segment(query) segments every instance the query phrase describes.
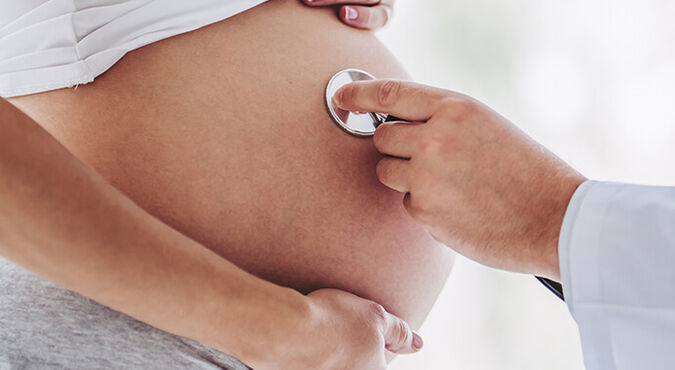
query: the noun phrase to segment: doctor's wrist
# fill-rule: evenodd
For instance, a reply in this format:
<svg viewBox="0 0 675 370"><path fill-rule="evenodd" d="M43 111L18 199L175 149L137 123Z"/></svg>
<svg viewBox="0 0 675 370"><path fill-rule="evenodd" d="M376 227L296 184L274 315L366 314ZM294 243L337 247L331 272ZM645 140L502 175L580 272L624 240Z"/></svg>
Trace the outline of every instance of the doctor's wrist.
<svg viewBox="0 0 675 370"><path fill-rule="evenodd" d="M544 215L540 217L538 241L536 238L534 243L537 247L531 252L532 264L536 270L534 273L539 276L545 277L556 281L560 281L560 273L558 248L561 229L566 212L571 199L577 189L587 179L576 173L561 179L556 180L557 185L553 188L554 192L546 201L541 208L545 210Z"/></svg>

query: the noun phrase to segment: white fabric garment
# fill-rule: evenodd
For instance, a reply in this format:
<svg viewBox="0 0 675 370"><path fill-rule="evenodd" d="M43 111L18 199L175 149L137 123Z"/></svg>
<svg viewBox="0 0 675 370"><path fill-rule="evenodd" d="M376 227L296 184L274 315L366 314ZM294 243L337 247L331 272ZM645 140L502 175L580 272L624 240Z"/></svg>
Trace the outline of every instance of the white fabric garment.
<svg viewBox="0 0 675 370"><path fill-rule="evenodd" d="M153 42L196 29L227 18L268 0L0 0L0 96L9 97L34 93L89 83L109 68L128 52Z"/></svg>
<svg viewBox="0 0 675 370"><path fill-rule="evenodd" d="M584 183L575 193L567 210L561 231L559 246L561 275L567 304L579 328L587 370L675 369L675 187L655 187L590 181Z"/></svg>

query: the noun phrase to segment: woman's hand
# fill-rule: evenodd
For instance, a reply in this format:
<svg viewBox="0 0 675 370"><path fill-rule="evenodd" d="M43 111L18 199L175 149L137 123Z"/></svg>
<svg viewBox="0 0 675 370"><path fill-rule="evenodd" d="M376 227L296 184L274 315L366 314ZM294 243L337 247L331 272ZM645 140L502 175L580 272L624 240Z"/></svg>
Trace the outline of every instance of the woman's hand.
<svg viewBox="0 0 675 370"><path fill-rule="evenodd" d="M31 118L0 98L0 251L0 255L60 285L165 331L192 339L233 355L257 369L385 369L385 349L398 353L411 352L422 346L418 336L413 343L414 336L405 323L389 314L377 304L338 290L321 290L306 296L255 277L150 215L107 182L90 167L80 161Z"/></svg>
<svg viewBox="0 0 675 370"><path fill-rule="evenodd" d="M379 180L388 187L407 194L404 199L405 207L413 218L421 222L434 237L466 256L489 266L559 279L557 243L564 214L573 193L585 178L525 134L509 121L480 102L459 93L407 82L387 80L351 83L337 91L333 104L344 110L366 112L386 112L413 122L385 123L377 128L373 139L376 149L386 155L378 164L376 170Z"/></svg>
<svg viewBox="0 0 675 370"><path fill-rule="evenodd" d="M393 13L393 5L395 0L302 0L306 5L315 7L334 6L340 6L339 17L345 24L357 28L371 30L381 28L387 24Z"/></svg>
<svg viewBox="0 0 675 370"><path fill-rule="evenodd" d="M309 302L308 309L301 318L302 322L296 325L291 321L285 321L292 324L280 349L282 353L271 360L270 368L291 369L356 369L383 370L387 368L385 355L387 351L399 354L417 352L423 345L421 337L410 329L406 322L390 314L379 304L363 299L344 291L333 289L322 289L311 293L307 297ZM267 368L266 363L255 368Z"/></svg>

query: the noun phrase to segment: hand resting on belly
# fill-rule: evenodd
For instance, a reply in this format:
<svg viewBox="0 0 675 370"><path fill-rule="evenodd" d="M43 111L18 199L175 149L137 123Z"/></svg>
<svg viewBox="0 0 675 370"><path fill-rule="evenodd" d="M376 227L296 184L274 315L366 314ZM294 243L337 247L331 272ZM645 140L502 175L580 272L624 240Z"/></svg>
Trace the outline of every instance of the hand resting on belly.
<svg viewBox="0 0 675 370"><path fill-rule="evenodd" d="M333 73L348 66L365 69L380 77L405 78L406 74L372 34L348 28L338 22L331 12L304 7L294 0L274 0L225 21L138 49L126 56L92 84L14 99L13 103L30 115L83 161L149 213L256 276L306 293L321 288L339 288L378 302L389 311L408 320L413 328L419 327L434 302L451 268L452 257L448 249L439 245L405 214L399 195L376 182L374 167L379 157L370 140L351 137L335 126L327 115L322 98L324 85Z"/></svg>

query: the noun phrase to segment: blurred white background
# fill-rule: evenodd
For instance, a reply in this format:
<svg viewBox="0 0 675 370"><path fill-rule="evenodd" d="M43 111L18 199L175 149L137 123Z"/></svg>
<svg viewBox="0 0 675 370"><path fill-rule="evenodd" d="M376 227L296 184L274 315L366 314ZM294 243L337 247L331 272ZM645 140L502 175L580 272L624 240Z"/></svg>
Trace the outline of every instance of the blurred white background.
<svg viewBox="0 0 675 370"><path fill-rule="evenodd" d="M396 15L389 27L378 33L416 80L470 94L496 109L592 179L671 185L675 184L675 25L670 15L675 14L675 3L671 0L568 0L564 1L536 0L398 0ZM426 345L421 353L396 359L391 369L529 370L583 369L578 331L565 306L544 289L533 277L499 272L459 258L452 276L422 330Z"/></svg>

